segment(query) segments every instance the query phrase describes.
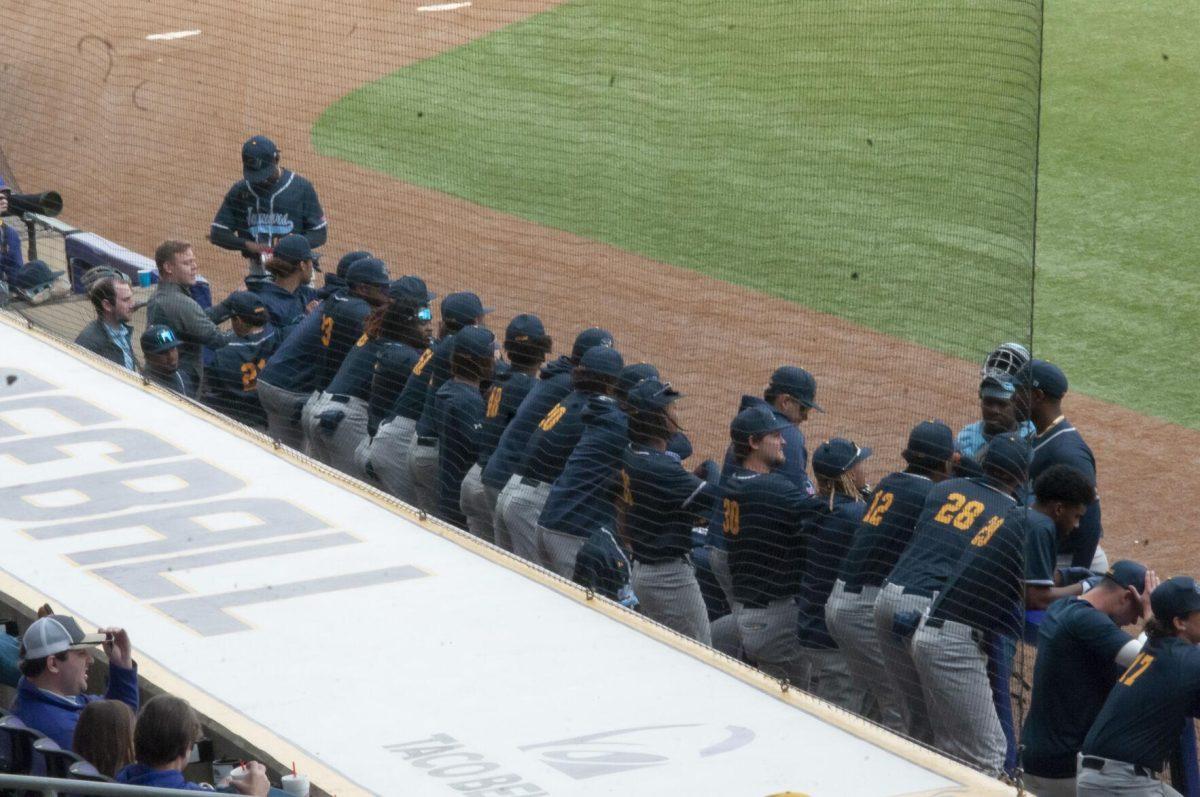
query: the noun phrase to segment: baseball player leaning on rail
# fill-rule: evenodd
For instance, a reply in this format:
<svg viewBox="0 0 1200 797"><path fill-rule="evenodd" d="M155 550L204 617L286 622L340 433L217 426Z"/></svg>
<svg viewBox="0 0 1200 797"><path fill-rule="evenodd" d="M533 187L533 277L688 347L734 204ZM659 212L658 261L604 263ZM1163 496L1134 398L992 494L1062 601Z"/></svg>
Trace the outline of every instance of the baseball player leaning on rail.
<svg viewBox="0 0 1200 797"><path fill-rule="evenodd" d="M1119 560L1080 597L1060 600L1051 605L1039 626L1031 703L1021 738L1021 760L1025 787L1042 797L1074 797L1076 790L1077 759L1085 738L1120 673L1131 664L1143 647L1144 637L1136 640L1120 628L1151 617L1150 596L1159 583L1156 574L1135 561Z"/></svg>
<svg viewBox="0 0 1200 797"><path fill-rule="evenodd" d="M1082 797L1118 794L1136 797L1179 795L1176 791L1153 776L1162 769L1187 722L1200 714L1200 615L1200 586L1192 577L1178 576L1161 583L1150 595L1153 617L1146 625L1146 644L1115 684L1082 746L1076 793Z"/></svg>

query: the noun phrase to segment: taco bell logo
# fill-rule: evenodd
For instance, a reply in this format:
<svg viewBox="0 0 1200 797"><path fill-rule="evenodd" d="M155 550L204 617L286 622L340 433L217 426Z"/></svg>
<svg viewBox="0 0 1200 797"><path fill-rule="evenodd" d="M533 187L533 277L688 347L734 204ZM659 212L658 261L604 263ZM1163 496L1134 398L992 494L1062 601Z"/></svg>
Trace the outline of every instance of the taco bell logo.
<svg viewBox="0 0 1200 797"><path fill-rule="evenodd" d="M705 724L678 724L674 725L644 726L597 733L554 741L521 746L523 752L536 752L544 763L572 778L578 780L661 766L674 762L701 759L734 751L747 745L755 739L753 730L738 726L713 726Z"/></svg>

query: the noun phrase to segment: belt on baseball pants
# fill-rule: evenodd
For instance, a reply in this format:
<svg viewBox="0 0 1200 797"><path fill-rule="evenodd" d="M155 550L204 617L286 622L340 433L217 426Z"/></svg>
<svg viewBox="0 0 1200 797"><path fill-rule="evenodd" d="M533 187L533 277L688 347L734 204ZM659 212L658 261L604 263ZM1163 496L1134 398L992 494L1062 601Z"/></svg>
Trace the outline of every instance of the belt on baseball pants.
<svg viewBox="0 0 1200 797"><path fill-rule="evenodd" d="M920 597L933 599L933 592L924 589L912 587L902 587L902 593L906 595L914 595Z"/></svg>
<svg viewBox="0 0 1200 797"><path fill-rule="evenodd" d="M928 617L925 621L925 627L932 629L941 629L947 621L946 618L938 617ZM983 637L983 633L977 629L971 627L964 623L958 623L969 629L972 639L977 642L981 641Z"/></svg>
<svg viewBox="0 0 1200 797"><path fill-rule="evenodd" d="M344 394L333 394L329 396L330 401L343 404L348 404L351 396Z"/></svg>
<svg viewBox="0 0 1200 797"><path fill-rule="evenodd" d="M530 477L520 477L520 485L527 486L537 488L545 483Z"/></svg>
<svg viewBox="0 0 1200 797"><path fill-rule="evenodd" d="M1083 768L1102 771L1107 763L1116 763L1125 766L1131 767L1136 774L1143 777L1153 777L1153 773L1142 766L1105 758L1092 756L1083 756L1081 759L1081 765Z"/></svg>
<svg viewBox="0 0 1200 797"><path fill-rule="evenodd" d="M865 585L861 584L855 585L843 585L843 592L847 594L852 594L857 595L861 594L863 589Z"/></svg>
<svg viewBox="0 0 1200 797"><path fill-rule="evenodd" d="M416 444L419 446L432 447L438 445L438 438L431 436L420 436L416 438Z"/></svg>

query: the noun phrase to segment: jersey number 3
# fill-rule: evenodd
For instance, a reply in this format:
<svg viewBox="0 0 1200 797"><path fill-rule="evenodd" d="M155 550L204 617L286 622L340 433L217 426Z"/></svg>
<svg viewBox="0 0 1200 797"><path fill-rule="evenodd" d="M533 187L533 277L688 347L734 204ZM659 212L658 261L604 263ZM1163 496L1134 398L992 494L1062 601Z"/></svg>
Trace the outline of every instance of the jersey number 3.
<svg viewBox="0 0 1200 797"><path fill-rule="evenodd" d="M321 342L323 347L328 347L331 342L334 325L334 319L329 316L323 316L321 323Z"/></svg>

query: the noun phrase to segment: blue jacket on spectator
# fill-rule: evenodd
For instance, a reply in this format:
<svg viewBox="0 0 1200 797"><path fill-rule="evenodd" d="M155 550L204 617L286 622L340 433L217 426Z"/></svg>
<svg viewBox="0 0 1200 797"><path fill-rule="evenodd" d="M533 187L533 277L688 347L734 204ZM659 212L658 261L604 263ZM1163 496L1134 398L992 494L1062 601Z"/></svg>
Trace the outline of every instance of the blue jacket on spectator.
<svg viewBox="0 0 1200 797"><path fill-rule="evenodd" d="M0 223L0 280L12 285L13 280L24 264L21 247L21 241L17 229L6 223Z"/></svg>
<svg viewBox="0 0 1200 797"><path fill-rule="evenodd" d="M133 763L120 770L116 776L116 782L133 785L160 788L200 791L211 791L201 785L187 781L182 772L172 769L154 769L146 765L138 763Z"/></svg>
<svg viewBox="0 0 1200 797"><path fill-rule="evenodd" d="M40 689L23 677L19 681L12 711L25 724L47 736L64 749L71 751L75 727L82 711L88 703L104 699L119 700L127 704L136 713L139 707L139 693L136 668L128 669L110 664L108 689L105 695L79 695L72 697L65 697Z"/></svg>

